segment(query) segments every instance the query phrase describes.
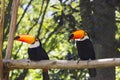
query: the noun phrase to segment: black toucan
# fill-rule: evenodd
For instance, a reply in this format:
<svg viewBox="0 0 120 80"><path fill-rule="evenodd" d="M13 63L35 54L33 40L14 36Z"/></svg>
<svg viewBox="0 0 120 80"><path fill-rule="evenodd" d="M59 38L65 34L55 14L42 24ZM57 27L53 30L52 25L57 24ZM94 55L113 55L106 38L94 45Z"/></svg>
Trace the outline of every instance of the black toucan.
<svg viewBox="0 0 120 80"><path fill-rule="evenodd" d="M39 39L34 37L35 36L27 35L19 35L15 37L14 40L16 40L28 43L29 45L30 43L30 45L28 49L28 55L30 60L35 61L45 60L49 60L49 58L46 52L43 48L40 40ZM43 80L50 80L49 77L48 73L48 69L47 68L43 68L42 71L43 76Z"/></svg>
<svg viewBox="0 0 120 80"><path fill-rule="evenodd" d="M95 60L95 53L92 42L91 42L87 33L83 30L76 30L72 32L69 37L69 40L75 40L76 42L77 49L78 51L78 55L81 61L82 60ZM96 75L96 69L94 68L90 68L92 69L88 69L90 77L95 77Z"/></svg>

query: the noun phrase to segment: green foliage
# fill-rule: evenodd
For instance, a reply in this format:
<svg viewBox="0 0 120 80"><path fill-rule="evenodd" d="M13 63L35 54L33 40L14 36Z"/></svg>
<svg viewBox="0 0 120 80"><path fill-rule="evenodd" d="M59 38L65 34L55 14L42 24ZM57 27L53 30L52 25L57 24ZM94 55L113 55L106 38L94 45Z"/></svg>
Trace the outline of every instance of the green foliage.
<svg viewBox="0 0 120 80"><path fill-rule="evenodd" d="M75 55L73 54L71 54L73 50L72 43L71 45L68 41L69 30L70 32L73 28L74 30L74 26L78 26L79 24L80 19L79 12L79 7L76 7L79 5L78 1L63 1L65 2L55 0L55 2L51 1L50 1L49 5L47 2L48 1L42 1L36 0L36 1L28 0L27 0L19 2L21 3L19 8L18 15L17 24L16 35L21 34L30 34L35 36L39 35L39 39L40 38L43 45L43 46L48 53L49 56L51 60L58 59L77 59ZM77 76L72 79L75 79L80 72L79 70L61 70L55 69L57 70L51 69L49 72L51 76L50 78L56 80L61 80L65 78L68 80L72 78L71 76ZM22 43L15 41L14 43L12 55L12 59L24 59L28 58L27 49L29 45L24 43ZM35 69L37 70L30 69L26 75L25 80L32 79L38 80L42 78L40 69ZM13 80L18 79L20 75L25 71L23 70L12 70L10 74L10 79ZM8 34L7 30L9 30L6 28L10 26L8 25L5 29L6 34L7 34L5 38L6 39ZM6 49L7 41L4 41L4 50ZM36 32L38 32L38 30L40 30L40 34ZM8 5L10 2L11 1L8 1ZM69 51L69 56L67 55L68 53ZM76 19L75 16L78 16ZM10 22L6 23L9 24L10 24ZM31 4L29 4L30 2L31 1ZM48 7L47 8L47 3L48 5ZM73 74L75 73L76 71L76 74ZM76 25L77 23L78 25ZM70 75L69 73L70 71ZM74 73L72 73L73 71Z"/></svg>
<svg viewBox="0 0 120 80"><path fill-rule="evenodd" d="M120 73L120 67L116 67L116 80L119 80L120 79L120 75L119 77Z"/></svg>
<svg viewBox="0 0 120 80"><path fill-rule="evenodd" d="M81 28L80 23L81 19L80 12L80 6L79 0L51 0L48 4L47 10L45 10L45 8L47 5L47 1L50 1L48 0L21 0L19 9L18 14L16 35L19 34L30 34L35 36L38 35L43 45L43 46L48 53L49 56L51 60L60 60L64 59L71 60L77 60L77 54L75 46L72 43L68 42L68 38L69 32L77 28ZM49 73L50 75L51 80L73 80L86 79L86 76L87 70L72 70L54 69L50 69ZM29 45L15 41L14 43L12 55L12 59L24 59L28 58L27 49ZM30 69L26 74L25 80L41 80L42 78L40 69L35 69L37 70ZM5 55L5 51L7 43L8 34L9 30L10 18L8 19L6 18L5 22L4 35L5 33L4 40L3 55ZM19 79L19 76L24 70L19 69L21 70L14 70L10 72L10 80L15 80ZM8 9L7 8L9 5L11 8L11 1L13 0L7 0L6 6L6 16L12 17L10 16L10 12L12 12ZM115 80L119 80L119 72L117 72L117 79ZM118 31L116 35L118 39L120 31ZM28 8L27 6L30 1L31 1L31 3ZM118 29L120 24L118 22ZM117 71L119 71L119 68L117 68ZM40 31L40 34L37 32ZM25 13L23 16L24 11ZM117 15L120 16L120 14ZM44 13L45 11L45 15ZM43 23L42 21L43 19Z"/></svg>

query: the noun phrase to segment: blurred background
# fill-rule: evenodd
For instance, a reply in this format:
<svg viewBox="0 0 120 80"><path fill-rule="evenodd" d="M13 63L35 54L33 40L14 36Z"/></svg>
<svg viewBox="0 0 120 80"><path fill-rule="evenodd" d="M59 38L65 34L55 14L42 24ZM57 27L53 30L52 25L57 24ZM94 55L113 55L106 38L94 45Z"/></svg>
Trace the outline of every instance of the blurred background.
<svg viewBox="0 0 120 80"><path fill-rule="evenodd" d="M20 6L19 6L17 22L16 29L16 34L14 35L23 34L28 34L33 35L39 37L41 41L44 48L48 54L50 58L50 60L77 60L78 58L77 52L76 50L75 43L68 42L68 37L70 32L77 29L82 29L86 30L89 34L94 45L95 50L97 59L106 58L120 57L120 1L118 0L20 0ZM111 67L113 68L98 69L97 71L98 75L95 79L89 78L87 69L50 69L49 71L50 79L53 80L120 80L120 67ZM40 80L42 79L41 70L39 69L18 69L10 72L10 80ZM4 45L3 50L3 59L5 55L8 42L8 35L10 26L11 16L11 8L13 0L6 0L5 9L4 35L3 44ZM14 60L27 59L28 57L27 50L29 45L27 44L14 41L14 44L12 52L12 59Z"/></svg>

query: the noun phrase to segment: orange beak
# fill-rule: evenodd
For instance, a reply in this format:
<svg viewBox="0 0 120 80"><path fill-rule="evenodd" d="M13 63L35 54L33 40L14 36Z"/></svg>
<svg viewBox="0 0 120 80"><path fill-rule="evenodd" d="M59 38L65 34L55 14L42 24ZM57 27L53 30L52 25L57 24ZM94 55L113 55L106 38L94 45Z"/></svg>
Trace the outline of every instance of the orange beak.
<svg viewBox="0 0 120 80"><path fill-rule="evenodd" d="M28 43L29 44L31 44L35 42L35 37L30 35L19 35L15 37L14 40L16 40Z"/></svg>
<svg viewBox="0 0 120 80"><path fill-rule="evenodd" d="M85 36L86 32L83 30L77 30L73 32L72 31L70 38L69 36L69 40L72 39L81 39Z"/></svg>

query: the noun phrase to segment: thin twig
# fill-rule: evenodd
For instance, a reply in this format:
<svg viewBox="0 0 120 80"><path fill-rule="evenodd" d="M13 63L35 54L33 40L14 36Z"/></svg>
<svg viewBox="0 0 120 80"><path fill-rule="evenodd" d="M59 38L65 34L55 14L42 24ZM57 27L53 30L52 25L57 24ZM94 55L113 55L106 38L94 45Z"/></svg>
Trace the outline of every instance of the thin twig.
<svg viewBox="0 0 120 80"><path fill-rule="evenodd" d="M44 20L45 14L47 10L50 0L47 0L47 4L46 5L41 19L40 24L38 31L37 37L39 37L42 26Z"/></svg>
<svg viewBox="0 0 120 80"><path fill-rule="evenodd" d="M16 31L18 28L18 27L24 16L27 11L33 0L30 0L29 2L22 15L16 26Z"/></svg>

